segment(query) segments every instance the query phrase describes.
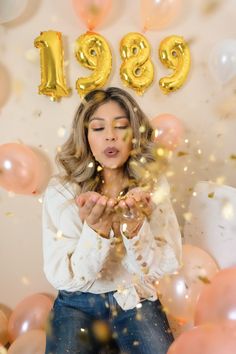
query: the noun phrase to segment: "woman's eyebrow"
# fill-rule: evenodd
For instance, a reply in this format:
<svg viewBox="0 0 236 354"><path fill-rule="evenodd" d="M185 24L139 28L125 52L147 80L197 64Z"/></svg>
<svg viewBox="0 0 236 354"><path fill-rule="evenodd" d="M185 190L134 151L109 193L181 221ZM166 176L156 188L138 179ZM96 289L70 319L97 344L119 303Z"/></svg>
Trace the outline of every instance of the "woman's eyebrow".
<svg viewBox="0 0 236 354"><path fill-rule="evenodd" d="M98 117L97 117L93 117L88 121L90 122L94 120L99 120L103 121L106 119ZM124 118L128 119L128 117L126 116L119 116L115 117L112 119L116 120Z"/></svg>

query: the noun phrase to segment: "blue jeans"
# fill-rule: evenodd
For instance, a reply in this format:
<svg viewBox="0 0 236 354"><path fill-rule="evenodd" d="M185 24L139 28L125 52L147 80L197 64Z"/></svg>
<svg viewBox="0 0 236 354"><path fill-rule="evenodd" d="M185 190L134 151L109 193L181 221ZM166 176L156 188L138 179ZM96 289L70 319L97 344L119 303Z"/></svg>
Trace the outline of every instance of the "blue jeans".
<svg viewBox="0 0 236 354"><path fill-rule="evenodd" d="M73 292L64 291L59 291L51 313L48 329L46 347L46 354L94 354L99 353L116 354L120 353L127 354L166 354L170 345L173 341L173 337L170 331L166 317L161 308L159 300L153 302L146 300L141 302L142 307L124 311L117 303L112 292L101 294L84 293L79 291ZM95 320L102 320L109 324L113 338L107 343L101 343L94 337L93 324Z"/></svg>

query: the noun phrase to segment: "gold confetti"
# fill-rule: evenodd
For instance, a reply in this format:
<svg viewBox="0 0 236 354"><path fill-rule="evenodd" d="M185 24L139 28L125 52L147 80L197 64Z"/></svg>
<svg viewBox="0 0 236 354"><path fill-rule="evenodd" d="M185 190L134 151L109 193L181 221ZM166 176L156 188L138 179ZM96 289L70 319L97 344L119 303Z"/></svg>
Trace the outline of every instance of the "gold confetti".
<svg viewBox="0 0 236 354"><path fill-rule="evenodd" d="M63 234L61 230L58 230L55 236L55 239L58 240L62 239L63 238Z"/></svg>
<svg viewBox="0 0 236 354"><path fill-rule="evenodd" d="M36 48L32 48L28 50L27 50L24 55L26 60L32 63L36 63L39 62L39 58L38 51Z"/></svg>
<svg viewBox="0 0 236 354"><path fill-rule="evenodd" d="M66 132L66 128L63 126L59 128L57 132L58 137L60 137L60 138L65 136Z"/></svg>
<svg viewBox="0 0 236 354"><path fill-rule="evenodd" d="M205 284L210 284L211 283L209 279L205 276L198 276L198 279L204 283Z"/></svg>
<svg viewBox="0 0 236 354"><path fill-rule="evenodd" d="M99 165L97 168L97 170L98 172L104 169Z"/></svg>
<svg viewBox="0 0 236 354"><path fill-rule="evenodd" d="M208 198L214 198L215 193L213 192L212 192L208 194Z"/></svg>
<svg viewBox="0 0 236 354"><path fill-rule="evenodd" d="M186 212L188 213L184 213L183 216L186 221L189 222L191 221L193 216L191 212Z"/></svg>
<svg viewBox="0 0 236 354"><path fill-rule="evenodd" d="M218 9L220 4L223 1L221 0L204 0L204 5L202 6L202 10L203 14L208 15L214 12Z"/></svg>
<svg viewBox="0 0 236 354"><path fill-rule="evenodd" d="M97 340L104 343L104 342L108 342L111 337L111 331L108 325L105 321L97 320L93 322L93 326L92 326L94 334Z"/></svg>
<svg viewBox="0 0 236 354"><path fill-rule="evenodd" d="M10 217L14 216L14 213L12 212L5 212L5 216Z"/></svg>
<svg viewBox="0 0 236 354"><path fill-rule="evenodd" d="M227 220L231 220L233 219L235 214L233 205L229 202L225 202L225 203L222 208L222 213L223 217Z"/></svg>
<svg viewBox="0 0 236 354"><path fill-rule="evenodd" d="M143 133L146 131L146 127L144 126L140 126L139 130L142 134Z"/></svg>
<svg viewBox="0 0 236 354"><path fill-rule="evenodd" d="M177 153L178 158L179 157L185 156L189 154L188 152L180 151Z"/></svg>
<svg viewBox="0 0 236 354"><path fill-rule="evenodd" d="M220 176L216 178L216 184L221 185L223 185L225 182L225 177L224 176Z"/></svg>
<svg viewBox="0 0 236 354"><path fill-rule="evenodd" d="M0 344L0 354L7 354L7 349Z"/></svg>
<svg viewBox="0 0 236 354"><path fill-rule="evenodd" d="M31 284L30 283L30 281L28 277L24 276L21 278L21 280L22 284L27 285Z"/></svg>
<svg viewBox="0 0 236 354"><path fill-rule="evenodd" d="M133 344L133 346L138 346L139 345L139 341L134 341Z"/></svg>

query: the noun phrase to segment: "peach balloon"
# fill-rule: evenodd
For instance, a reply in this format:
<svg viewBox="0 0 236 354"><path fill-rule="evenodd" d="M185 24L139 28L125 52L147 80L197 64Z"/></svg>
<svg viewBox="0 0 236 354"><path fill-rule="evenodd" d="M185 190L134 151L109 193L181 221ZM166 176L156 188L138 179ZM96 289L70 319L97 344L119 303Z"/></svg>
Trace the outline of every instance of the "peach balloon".
<svg viewBox="0 0 236 354"><path fill-rule="evenodd" d="M183 7L183 0L141 0L141 13L142 27L144 30L159 30L165 28L169 25L175 21L175 20L180 14Z"/></svg>
<svg viewBox="0 0 236 354"><path fill-rule="evenodd" d="M4 345L8 343L8 320L5 314L0 310L0 342L3 346Z"/></svg>
<svg viewBox="0 0 236 354"><path fill-rule="evenodd" d="M168 351L167 354L231 354L235 354L236 350L236 327L234 324L226 322L226 323L209 324L201 325L183 333L173 342Z"/></svg>
<svg viewBox="0 0 236 354"><path fill-rule="evenodd" d="M8 354L43 354L45 353L46 343L46 336L45 331L41 330L31 330L26 333L18 337L11 345L8 351Z"/></svg>
<svg viewBox="0 0 236 354"><path fill-rule="evenodd" d="M158 143L162 145L170 150L174 150L179 144L181 141L184 132L184 128L182 123L181 122L176 116L169 114L161 114L154 118L150 121L151 124L154 129L154 136L153 138L154 142Z"/></svg>
<svg viewBox="0 0 236 354"><path fill-rule="evenodd" d="M195 324L201 324L211 322L218 322L224 320L230 320L234 321L236 327L236 267L235 267L222 270L213 278L211 283L204 288L198 300L196 308L195 317Z"/></svg>
<svg viewBox="0 0 236 354"><path fill-rule="evenodd" d="M179 321L184 323L193 321L196 304L199 296L202 290L218 271L218 267L212 257L200 248L190 245L183 245L182 267L176 274L163 277L157 284L157 289L160 300L165 311Z"/></svg>
<svg viewBox="0 0 236 354"><path fill-rule="evenodd" d="M28 147L26 145L14 143L8 143L6 144L0 145L0 186L6 189L6 190L21 194L36 194L38 191L38 185L41 180L40 162L35 153Z"/></svg>
<svg viewBox="0 0 236 354"><path fill-rule="evenodd" d="M90 31L94 30L94 28L100 25L106 18L111 8L111 0L72 0L73 5L76 13L83 21L86 25L87 27Z"/></svg>
<svg viewBox="0 0 236 354"><path fill-rule="evenodd" d="M47 324L47 320L48 316L54 302L47 296L40 294L35 294L30 296L29 296L22 300L16 307L12 313L9 320L8 329L10 340L12 342L19 336L28 331L34 329L45 329Z"/></svg>

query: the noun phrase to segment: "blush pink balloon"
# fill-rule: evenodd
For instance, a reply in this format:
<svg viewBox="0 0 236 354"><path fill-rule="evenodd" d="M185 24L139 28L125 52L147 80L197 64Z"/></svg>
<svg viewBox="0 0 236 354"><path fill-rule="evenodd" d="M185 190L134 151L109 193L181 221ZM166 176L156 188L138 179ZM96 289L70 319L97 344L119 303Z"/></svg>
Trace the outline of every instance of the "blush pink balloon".
<svg viewBox="0 0 236 354"><path fill-rule="evenodd" d="M181 269L173 275L164 276L157 284L158 295L164 309L169 314L181 323L193 322L196 304L202 290L218 271L218 266L209 254L203 250L195 246L185 244L183 247L182 263L183 265Z"/></svg>
<svg viewBox="0 0 236 354"><path fill-rule="evenodd" d="M165 28L169 25L175 21L175 20L180 14L183 7L183 0L141 0L141 13L142 27L144 30L159 30Z"/></svg>
<svg viewBox="0 0 236 354"><path fill-rule="evenodd" d="M170 114L161 114L151 120L151 124L154 129L155 129L153 138L154 142L158 143L162 145L170 150L174 150L180 143L184 133L184 129L183 125L179 119L175 116Z"/></svg>
<svg viewBox="0 0 236 354"><path fill-rule="evenodd" d="M42 174L41 163L36 154L28 147L26 145L14 143L9 143L0 145L0 186L10 191L20 194L37 194L39 186L42 180Z"/></svg>
<svg viewBox="0 0 236 354"><path fill-rule="evenodd" d="M195 317L195 325L211 322L216 322L224 320L233 320L236 326L236 267L232 268L227 268L222 270L213 278L211 283L204 288L198 300L196 308Z"/></svg>
<svg viewBox="0 0 236 354"><path fill-rule="evenodd" d="M224 323L214 323L202 325L194 328L183 333L173 342L168 351L167 354L231 354L235 354L236 350L236 326L231 323L226 322Z"/></svg>
<svg viewBox="0 0 236 354"><path fill-rule="evenodd" d="M30 331L18 337L11 345L7 353L8 354L43 354L45 353L46 345L46 335L45 331L41 330L30 330Z"/></svg>
<svg viewBox="0 0 236 354"><path fill-rule="evenodd" d="M27 297L20 302L16 307L9 318L8 329L10 340L12 342L19 336L31 330L36 329L44 329L46 328L48 316L54 302L47 296L40 294L34 294Z"/></svg>
<svg viewBox="0 0 236 354"><path fill-rule="evenodd" d="M75 12L83 21L86 25L89 30L92 31L98 26L103 23L103 22L106 18L111 8L111 0L72 0L73 6L74 6Z"/></svg>

